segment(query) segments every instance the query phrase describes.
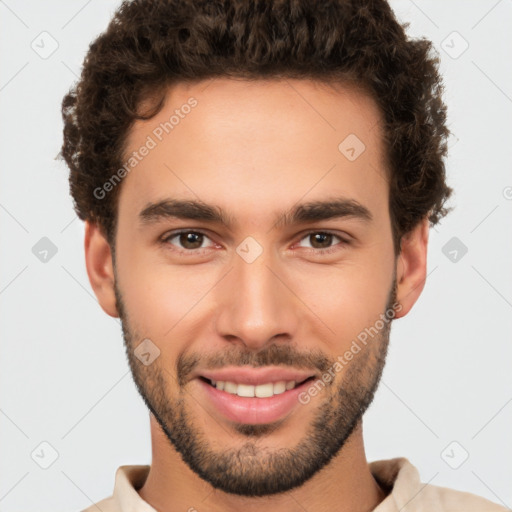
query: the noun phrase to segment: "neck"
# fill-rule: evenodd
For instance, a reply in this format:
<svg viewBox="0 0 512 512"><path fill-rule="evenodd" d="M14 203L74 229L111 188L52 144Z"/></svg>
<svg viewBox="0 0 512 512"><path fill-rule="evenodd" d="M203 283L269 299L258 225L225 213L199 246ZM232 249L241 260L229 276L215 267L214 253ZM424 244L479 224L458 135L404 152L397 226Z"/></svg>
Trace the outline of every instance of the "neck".
<svg viewBox="0 0 512 512"><path fill-rule="evenodd" d="M370 471L365 454L362 433L362 422L358 425L337 455L320 471L300 487L279 494L266 497L248 497L233 495L215 489L208 483L203 480L185 464L163 432L151 413L152 463L148 476L142 488L138 490L139 495L155 509L162 512L205 510L212 512L258 512L263 505L274 512L295 512L299 510L350 512L372 511L385 498L385 494L375 480Z"/></svg>

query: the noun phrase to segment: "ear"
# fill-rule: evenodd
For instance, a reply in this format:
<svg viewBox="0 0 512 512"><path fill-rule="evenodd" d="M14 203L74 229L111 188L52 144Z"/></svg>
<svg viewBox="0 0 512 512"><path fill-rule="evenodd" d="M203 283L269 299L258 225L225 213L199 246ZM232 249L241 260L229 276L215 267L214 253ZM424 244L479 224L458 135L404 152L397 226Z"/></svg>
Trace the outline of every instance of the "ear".
<svg viewBox="0 0 512 512"><path fill-rule="evenodd" d="M119 317L117 310L114 288L115 274L114 276L112 256L110 246L97 224L85 221L85 237L84 244L87 274L92 287L100 305L107 314L115 318Z"/></svg>
<svg viewBox="0 0 512 512"><path fill-rule="evenodd" d="M410 310L419 297L424 287L426 276L427 253L429 229L429 223L428 218L424 218L414 229L402 237L401 248L397 263L397 301L402 305L397 313L395 318L399 318L405 316Z"/></svg>

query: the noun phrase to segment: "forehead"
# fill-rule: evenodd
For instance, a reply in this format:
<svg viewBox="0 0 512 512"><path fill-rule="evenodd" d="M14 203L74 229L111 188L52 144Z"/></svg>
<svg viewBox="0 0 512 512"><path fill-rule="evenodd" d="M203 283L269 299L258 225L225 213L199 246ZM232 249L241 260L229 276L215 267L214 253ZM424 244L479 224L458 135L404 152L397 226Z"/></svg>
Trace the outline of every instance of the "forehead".
<svg viewBox="0 0 512 512"><path fill-rule="evenodd" d="M290 207L302 198L315 201L327 193L331 197L337 195L356 200L372 209L387 208L387 183L382 136L381 114L375 101L354 85L331 85L308 80L245 80L224 78L192 83L180 83L168 89L163 109L150 120L135 122L128 133L124 162L131 160L120 195L119 213L134 215L149 203L167 198L194 199L217 205L234 214L245 211L248 217L268 211L275 213L279 206Z"/></svg>

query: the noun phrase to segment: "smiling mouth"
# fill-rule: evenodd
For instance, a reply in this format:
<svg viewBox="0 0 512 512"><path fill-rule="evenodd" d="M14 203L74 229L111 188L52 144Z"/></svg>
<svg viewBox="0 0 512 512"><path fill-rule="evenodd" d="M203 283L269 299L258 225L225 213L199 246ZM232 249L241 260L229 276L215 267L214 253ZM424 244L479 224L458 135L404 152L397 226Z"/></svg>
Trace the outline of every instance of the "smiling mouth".
<svg viewBox="0 0 512 512"><path fill-rule="evenodd" d="M230 394L242 397L255 398L268 398L296 388L309 381L314 380L314 376L309 377L300 381L286 381L270 382L257 385L240 384L230 381L215 381L202 376L198 378L212 387Z"/></svg>

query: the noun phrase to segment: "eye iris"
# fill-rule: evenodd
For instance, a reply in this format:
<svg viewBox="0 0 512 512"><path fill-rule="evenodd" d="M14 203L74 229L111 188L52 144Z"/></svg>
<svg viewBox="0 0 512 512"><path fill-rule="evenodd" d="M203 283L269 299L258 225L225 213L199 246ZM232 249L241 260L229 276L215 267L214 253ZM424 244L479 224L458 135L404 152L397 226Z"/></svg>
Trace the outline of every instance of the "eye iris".
<svg viewBox="0 0 512 512"><path fill-rule="evenodd" d="M326 246L316 247L316 243L320 237L320 243L324 242L327 240L328 244L326 245L330 245L331 240L332 242L332 236L334 235L327 233L317 233L310 235L314 241L315 242L311 244L314 248L326 248L324 247Z"/></svg>
<svg viewBox="0 0 512 512"><path fill-rule="evenodd" d="M202 244L202 235L199 233L181 233L180 236L180 242L184 248L194 249L199 248ZM191 248L188 244L192 244Z"/></svg>

